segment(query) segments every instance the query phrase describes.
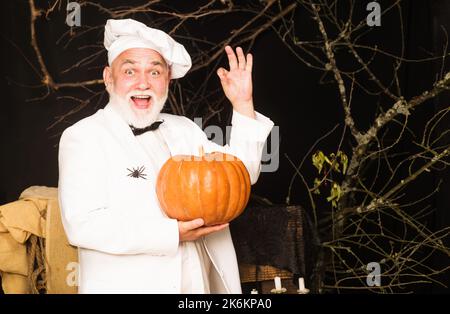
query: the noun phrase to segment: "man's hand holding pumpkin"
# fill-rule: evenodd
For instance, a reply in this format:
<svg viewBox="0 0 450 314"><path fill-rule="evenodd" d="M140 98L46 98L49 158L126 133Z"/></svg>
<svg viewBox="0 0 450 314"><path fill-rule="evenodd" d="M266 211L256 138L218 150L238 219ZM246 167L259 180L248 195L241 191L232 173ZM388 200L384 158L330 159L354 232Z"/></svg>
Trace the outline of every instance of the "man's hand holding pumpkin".
<svg viewBox="0 0 450 314"><path fill-rule="evenodd" d="M228 223L211 226L204 226L204 222L202 218L198 218L190 221L178 221L179 235L179 242L186 241L193 241L198 239L201 237L209 234L215 232L222 230L228 226Z"/></svg>

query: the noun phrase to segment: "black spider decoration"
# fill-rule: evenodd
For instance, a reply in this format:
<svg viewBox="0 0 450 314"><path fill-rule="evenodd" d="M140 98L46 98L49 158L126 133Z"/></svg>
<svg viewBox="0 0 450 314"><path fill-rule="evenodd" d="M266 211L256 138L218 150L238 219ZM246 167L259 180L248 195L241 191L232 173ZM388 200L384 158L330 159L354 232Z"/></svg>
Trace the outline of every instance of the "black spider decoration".
<svg viewBox="0 0 450 314"><path fill-rule="evenodd" d="M143 173L146 167L142 166L138 168L132 168L132 170L128 168L127 169L130 173L126 176L129 176L135 178L141 178L146 179L147 174Z"/></svg>

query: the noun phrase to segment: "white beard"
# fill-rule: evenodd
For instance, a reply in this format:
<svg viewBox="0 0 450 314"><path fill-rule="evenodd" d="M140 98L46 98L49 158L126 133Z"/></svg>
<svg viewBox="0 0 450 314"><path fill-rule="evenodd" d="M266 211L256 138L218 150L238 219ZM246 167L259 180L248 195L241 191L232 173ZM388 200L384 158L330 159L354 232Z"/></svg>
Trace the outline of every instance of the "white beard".
<svg viewBox="0 0 450 314"><path fill-rule="evenodd" d="M151 124L156 121L160 113L163 108L168 96L168 87L164 96L160 98L156 97L154 93L150 91L142 92L138 92L134 91L129 93L125 98L119 96L113 91L109 89L110 103L111 107L125 120L127 124L131 125L137 128L142 128L147 126ZM130 102L132 101L129 95L133 94L146 94L151 95L151 99L152 103L148 109L139 109L133 108Z"/></svg>

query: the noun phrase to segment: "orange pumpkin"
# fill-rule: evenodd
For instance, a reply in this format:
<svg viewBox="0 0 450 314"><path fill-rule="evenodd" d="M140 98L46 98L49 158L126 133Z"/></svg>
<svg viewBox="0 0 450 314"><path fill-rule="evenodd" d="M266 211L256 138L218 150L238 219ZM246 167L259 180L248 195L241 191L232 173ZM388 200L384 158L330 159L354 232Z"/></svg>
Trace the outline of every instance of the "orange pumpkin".
<svg viewBox="0 0 450 314"><path fill-rule="evenodd" d="M170 218L174 218L181 221L186 221L198 218L203 218L206 226L229 222L241 214L247 204L250 194L250 179L247 170L242 162L234 156L217 152L205 154L201 151L200 156L186 156L180 155L172 157L163 165L158 176L156 190L160 205Z"/></svg>

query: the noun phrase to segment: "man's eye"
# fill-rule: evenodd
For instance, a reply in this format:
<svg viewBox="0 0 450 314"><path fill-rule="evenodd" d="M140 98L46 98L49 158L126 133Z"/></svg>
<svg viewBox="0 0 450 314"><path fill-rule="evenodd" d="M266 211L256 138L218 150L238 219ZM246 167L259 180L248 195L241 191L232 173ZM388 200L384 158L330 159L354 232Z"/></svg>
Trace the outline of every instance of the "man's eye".
<svg viewBox="0 0 450 314"><path fill-rule="evenodd" d="M153 76L157 76L161 73L159 71L155 70L154 70L149 73Z"/></svg>
<svg viewBox="0 0 450 314"><path fill-rule="evenodd" d="M126 75L130 75L134 74L134 71L130 69L126 69L125 72Z"/></svg>

